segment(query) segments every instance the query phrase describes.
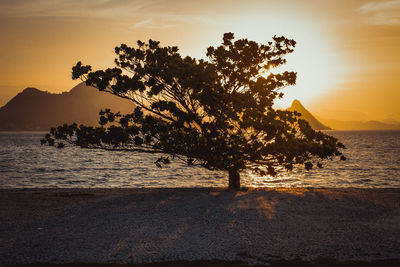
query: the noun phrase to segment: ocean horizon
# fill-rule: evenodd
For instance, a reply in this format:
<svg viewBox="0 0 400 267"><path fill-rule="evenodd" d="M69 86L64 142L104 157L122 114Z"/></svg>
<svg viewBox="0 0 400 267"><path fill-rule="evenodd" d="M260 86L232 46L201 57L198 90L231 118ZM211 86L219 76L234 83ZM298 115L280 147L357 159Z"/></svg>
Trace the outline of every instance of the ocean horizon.
<svg viewBox="0 0 400 267"><path fill-rule="evenodd" d="M143 188L206 187L228 187L228 174L221 171L210 171L200 167L189 167L184 162L174 161L163 168L159 168L153 163L159 155L152 155L118 151L108 151L67 147L62 150L51 147L40 145L40 139L44 137L45 132L0 132L0 188ZM261 177L249 172L241 173L242 186L249 187L288 187L345 188L349 187L362 188L391 188L400 187L400 131L341 131L334 130L326 132L337 138L348 147L344 151L347 161L336 160L323 162L323 168L306 171L302 168L296 168L293 172L282 171L275 177L266 176Z"/></svg>

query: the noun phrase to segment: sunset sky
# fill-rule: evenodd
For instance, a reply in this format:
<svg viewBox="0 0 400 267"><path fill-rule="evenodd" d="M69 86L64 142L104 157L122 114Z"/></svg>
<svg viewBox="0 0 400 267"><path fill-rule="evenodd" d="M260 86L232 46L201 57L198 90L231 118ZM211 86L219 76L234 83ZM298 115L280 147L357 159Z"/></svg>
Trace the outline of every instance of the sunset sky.
<svg viewBox="0 0 400 267"><path fill-rule="evenodd" d="M369 1L353 0L319 1L313 0L293 1L217 1L152 0L142 1L107 0L92 1L72 0L0 0L0 107L26 87L34 87L52 92L60 92L70 90L77 82L71 80L71 67L79 60L96 68L113 66L113 48L122 43L134 45L138 39L143 40L153 39L161 41L162 45L178 45L182 55L189 55L198 58L205 58L206 48L211 45L220 45L223 32L233 32L237 38L247 38L266 44L275 33L297 40L296 52L288 57L287 69L298 71L298 84L285 90L285 98L276 105L283 107L289 106L291 101L297 98L310 110L319 117L344 120L400 120L400 1Z"/></svg>

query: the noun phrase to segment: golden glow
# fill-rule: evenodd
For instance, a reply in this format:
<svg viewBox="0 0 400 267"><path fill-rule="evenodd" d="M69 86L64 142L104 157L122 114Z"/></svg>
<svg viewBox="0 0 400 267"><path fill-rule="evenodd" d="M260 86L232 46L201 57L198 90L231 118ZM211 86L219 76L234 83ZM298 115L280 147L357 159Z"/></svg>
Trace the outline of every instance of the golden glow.
<svg viewBox="0 0 400 267"><path fill-rule="evenodd" d="M285 97L277 102L277 106L288 107L294 99L300 99L305 103L310 103L313 99L317 99L335 89L337 85L338 77L341 77L342 83L346 78L346 74L341 66L346 63L346 59L339 53L335 51L335 39L327 35L322 27L318 23L306 18L303 18L295 14L290 14L286 16L279 16L275 17L271 16L254 16L238 17L232 18L232 22L229 26L238 37L253 39L261 43L265 43L270 40L272 35L283 35L289 38L293 38L297 42L295 50L293 54L288 55L286 65L278 69L271 69L272 73L286 70L291 71L296 71L298 74L296 86L290 86L284 90ZM275 21L280 21L280 23L274 23ZM274 27L267 27L274 24Z"/></svg>
<svg viewBox="0 0 400 267"><path fill-rule="evenodd" d="M317 116L332 119L366 120L371 119L380 120L391 119L400 121L400 87L400 1L343 0L333 1L303 0L263 1L254 0L248 1L223 0L185 1L178 0L166 1L81 1L75 0L56 2L45 0L32 1L0 1L0 107L25 87L35 87L53 92L67 91L77 83L70 78L71 68L79 59L100 69L109 66L113 63L113 47L122 43L134 45L138 39L145 40L150 38L161 41L162 45L178 45L182 54L204 59L207 46L220 44L223 32L234 32L236 37L252 39L262 43L268 42L274 34L295 39L297 43L295 52L287 57L288 63L284 68L298 72L297 85L284 90L285 98L277 103L278 107L286 108L294 98L298 99Z"/></svg>

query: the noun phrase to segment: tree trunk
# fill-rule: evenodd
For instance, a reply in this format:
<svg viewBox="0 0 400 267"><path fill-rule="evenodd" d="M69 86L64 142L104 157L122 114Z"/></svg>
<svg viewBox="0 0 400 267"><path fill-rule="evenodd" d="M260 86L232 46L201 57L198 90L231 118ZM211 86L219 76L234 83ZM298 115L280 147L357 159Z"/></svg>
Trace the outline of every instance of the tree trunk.
<svg viewBox="0 0 400 267"><path fill-rule="evenodd" d="M238 190L240 190L240 175L238 170L236 169L233 169L229 170L229 189Z"/></svg>

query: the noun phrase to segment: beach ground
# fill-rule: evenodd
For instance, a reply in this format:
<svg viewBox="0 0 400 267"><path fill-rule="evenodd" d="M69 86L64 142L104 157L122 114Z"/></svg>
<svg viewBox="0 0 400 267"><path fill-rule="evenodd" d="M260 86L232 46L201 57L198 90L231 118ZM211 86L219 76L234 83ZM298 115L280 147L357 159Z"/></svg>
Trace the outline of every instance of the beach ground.
<svg viewBox="0 0 400 267"><path fill-rule="evenodd" d="M216 188L175 189L0 189L0 265L52 266L56 264L65 264L60 266L120 266L115 264L130 266L242 266L250 264L277 266L400 266L400 189L245 189L239 192Z"/></svg>

